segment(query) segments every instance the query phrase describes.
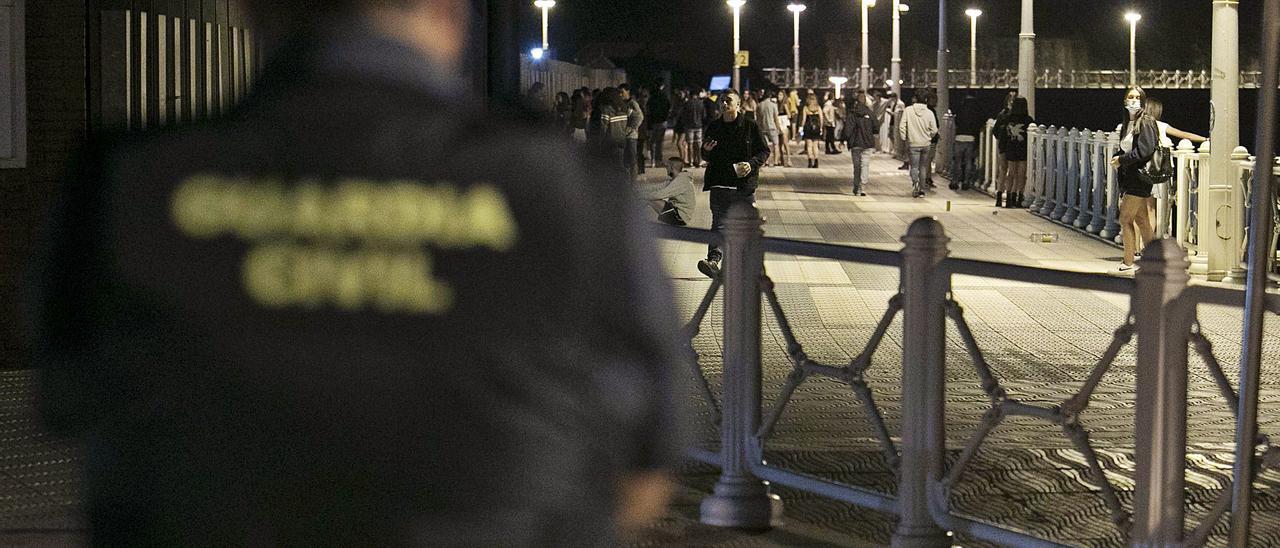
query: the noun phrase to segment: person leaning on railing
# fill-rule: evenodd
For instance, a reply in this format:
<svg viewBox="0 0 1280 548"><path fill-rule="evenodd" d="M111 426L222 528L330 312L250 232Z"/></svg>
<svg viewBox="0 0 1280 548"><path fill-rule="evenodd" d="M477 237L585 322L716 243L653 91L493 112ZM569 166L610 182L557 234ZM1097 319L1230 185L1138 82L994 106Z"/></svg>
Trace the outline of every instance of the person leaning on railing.
<svg viewBox="0 0 1280 548"><path fill-rule="evenodd" d="M1122 194L1119 215L1124 253L1123 261L1119 268L1120 272L1133 271L1140 236L1142 242L1154 241L1154 230L1147 206L1147 201L1152 195L1152 186L1144 182L1139 175L1139 170L1151 160L1159 143L1159 132L1156 122L1145 112L1146 94L1141 87L1133 87L1126 95L1124 105L1128 115L1122 125L1120 147L1110 162L1117 171L1117 181Z"/></svg>
<svg viewBox="0 0 1280 548"><path fill-rule="evenodd" d="M1163 113L1163 102L1153 97L1149 97L1146 102L1146 114L1155 121L1159 131L1160 146L1167 148L1170 156L1175 145L1172 138L1186 139L1196 144L1204 143L1208 138L1176 128L1165 122L1161 121ZM1153 187L1153 196L1147 200L1149 217L1155 225L1159 218L1156 210L1158 196L1170 196L1171 190L1168 184L1161 184ZM1170 206L1174 203L1171 199Z"/></svg>

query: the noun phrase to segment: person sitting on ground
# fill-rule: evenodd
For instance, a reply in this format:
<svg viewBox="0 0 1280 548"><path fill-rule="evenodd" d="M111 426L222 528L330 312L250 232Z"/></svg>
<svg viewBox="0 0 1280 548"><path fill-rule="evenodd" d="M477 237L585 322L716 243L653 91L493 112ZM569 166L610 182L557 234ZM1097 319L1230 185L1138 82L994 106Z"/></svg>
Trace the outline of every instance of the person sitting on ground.
<svg viewBox="0 0 1280 548"><path fill-rule="evenodd" d="M658 220L668 224L684 226L692 219L693 209L696 205L696 191L691 173L686 169L684 161L678 157L671 157L666 161L667 179L655 182L637 182L637 190L640 195L658 215Z"/></svg>

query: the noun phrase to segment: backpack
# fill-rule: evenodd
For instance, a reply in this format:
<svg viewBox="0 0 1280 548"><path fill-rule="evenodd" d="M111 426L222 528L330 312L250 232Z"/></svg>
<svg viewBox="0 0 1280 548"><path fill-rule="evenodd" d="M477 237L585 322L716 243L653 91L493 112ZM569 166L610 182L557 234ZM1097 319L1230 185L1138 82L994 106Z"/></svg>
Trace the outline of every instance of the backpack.
<svg viewBox="0 0 1280 548"><path fill-rule="evenodd" d="M1161 146L1157 146L1151 160L1145 165L1138 170L1138 177L1144 184L1151 185L1157 185L1171 182L1173 180L1175 173L1172 157L1172 151L1169 147Z"/></svg>

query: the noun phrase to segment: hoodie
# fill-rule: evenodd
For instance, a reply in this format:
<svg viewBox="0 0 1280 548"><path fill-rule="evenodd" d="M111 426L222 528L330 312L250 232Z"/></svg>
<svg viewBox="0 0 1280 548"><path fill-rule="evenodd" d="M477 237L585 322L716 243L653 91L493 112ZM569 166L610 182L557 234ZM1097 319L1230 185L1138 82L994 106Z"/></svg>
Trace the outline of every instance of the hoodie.
<svg viewBox="0 0 1280 548"><path fill-rule="evenodd" d="M905 109L899 127L899 135L907 142L910 147L926 147L930 145L933 137L938 133L938 126L936 117L926 104L916 103Z"/></svg>

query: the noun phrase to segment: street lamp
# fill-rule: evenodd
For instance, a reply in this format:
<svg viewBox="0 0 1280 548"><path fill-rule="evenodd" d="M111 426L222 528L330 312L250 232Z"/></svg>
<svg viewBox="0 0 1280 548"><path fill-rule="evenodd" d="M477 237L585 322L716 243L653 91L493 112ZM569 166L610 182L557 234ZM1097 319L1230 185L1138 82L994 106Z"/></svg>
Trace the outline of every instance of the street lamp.
<svg viewBox="0 0 1280 548"><path fill-rule="evenodd" d="M830 76L829 81L835 86L835 97L838 101L841 97L841 91L844 84L848 82L849 78L842 76Z"/></svg>
<svg viewBox="0 0 1280 548"><path fill-rule="evenodd" d="M737 56L740 49L740 16L742 7L746 4L745 0L727 0L726 3L733 11L733 51L734 59L732 77L732 86L734 90L740 90L740 68L737 61Z"/></svg>
<svg viewBox="0 0 1280 548"><path fill-rule="evenodd" d="M1137 22L1141 19L1141 15L1136 12L1127 12L1124 17L1130 24L1130 87L1137 87L1136 62L1136 28Z"/></svg>
<svg viewBox="0 0 1280 548"><path fill-rule="evenodd" d="M868 53L868 39L869 35L868 22L868 8L874 7L876 0L862 0L861 5L861 53L862 57L861 62L861 74L860 79L862 89L869 89L870 71Z"/></svg>
<svg viewBox="0 0 1280 548"><path fill-rule="evenodd" d="M892 40L893 38L891 65L891 80L890 87L894 93L900 94L900 66L901 62L900 51L900 14L909 12L910 6L904 3L900 3L900 0L894 0L894 7L892 15Z"/></svg>
<svg viewBox="0 0 1280 548"><path fill-rule="evenodd" d="M807 9L804 4L792 3L787 6L787 9L793 13L794 42L793 45L793 68L794 74L793 78L794 84L797 88L801 86L800 66L800 14Z"/></svg>
<svg viewBox="0 0 1280 548"><path fill-rule="evenodd" d="M965 14L969 16L971 20L971 36L970 59L971 62L970 87L977 87L976 49L976 29L977 19L982 13L981 9L972 8L965 10Z"/></svg>
<svg viewBox="0 0 1280 548"><path fill-rule="evenodd" d="M548 11L556 5L555 0L536 0L534 3L535 7L541 8L542 13L542 48L544 51L549 50L548 29Z"/></svg>

